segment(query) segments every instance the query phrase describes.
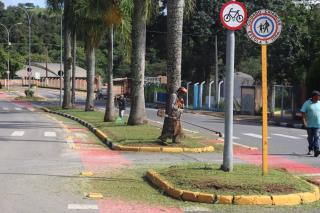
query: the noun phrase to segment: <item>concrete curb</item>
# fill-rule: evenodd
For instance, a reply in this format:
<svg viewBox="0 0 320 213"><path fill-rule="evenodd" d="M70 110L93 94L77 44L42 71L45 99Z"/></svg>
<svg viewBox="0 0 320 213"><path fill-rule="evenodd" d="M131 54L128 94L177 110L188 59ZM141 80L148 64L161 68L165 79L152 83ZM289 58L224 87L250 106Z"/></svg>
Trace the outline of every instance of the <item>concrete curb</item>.
<svg viewBox="0 0 320 213"><path fill-rule="evenodd" d="M82 125L86 127L94 134L105 144L110 148L113 150L124 151L145 152L156 152L177 153L185 152L198 153L207 152L211 152L215 151L213 146L209 146L200 148L193 148L171 147L135 147L119 145L114 143L109 140L106 134L97 128L96 128L91 124L74 116L64 113L60 112L52 111L44 107L40 108L46 112L56 114L73 120L76 121Z"/></svg>
<svg viewBox="0 0 320 213"><path fill-rule="evenodd" d="M184 190L176 188L170 183L166 180L161 177L158 173L153 170L149 170L146 174L147 179L154 185L166 192L166 194L173 198L185 201L190 201L195 202L217 204L223 204L246 205L275 205L279 206L288 205L297 205L315 202L320 199L319 187L313 185L309 183L308 184L313 187L313 191L300 193L291 194L283 195L221 195L209 194L198 192L193 192L188 190Z"/></svg>

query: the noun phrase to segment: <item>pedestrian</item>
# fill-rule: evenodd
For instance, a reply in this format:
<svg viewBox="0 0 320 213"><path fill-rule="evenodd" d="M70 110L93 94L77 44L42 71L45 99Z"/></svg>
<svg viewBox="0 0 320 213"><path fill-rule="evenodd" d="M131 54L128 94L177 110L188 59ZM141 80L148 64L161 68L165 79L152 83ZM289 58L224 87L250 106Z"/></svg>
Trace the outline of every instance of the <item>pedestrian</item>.
<svg viewBox="0 0 320 213"><path fill-rule="evenodd" d="M303 124L307 127L308 141L309 145L308 148L308 155L310 155L313 150L315 158L316 157L318 157L320 153L319 151L320 129L320 92L315 90L311 93L312 97L304 103L301 109L302 114Z"/></svg>
<svg viewBox="0 0 320 213"><path fill-rule="evenodd" d="M170 95L169 103L167 106L166 112L167 114L165 118L164 124L161 135L159 138L162 144L166 146L166 141L169 137L170 138L172 139L172 143L179 143L181 142L182 130L181 123L180 119L184 109L184 101L182 96L187 93L187 89L181 86L178 90Z"/></svg>
<svg viewBox="0 0 320 213"><path fill-rule="evenodd" d="M124 115L126 107L126 103L124 95L120 95L120 96L117 100L119 111L119 117L123 120Z"/></svg>

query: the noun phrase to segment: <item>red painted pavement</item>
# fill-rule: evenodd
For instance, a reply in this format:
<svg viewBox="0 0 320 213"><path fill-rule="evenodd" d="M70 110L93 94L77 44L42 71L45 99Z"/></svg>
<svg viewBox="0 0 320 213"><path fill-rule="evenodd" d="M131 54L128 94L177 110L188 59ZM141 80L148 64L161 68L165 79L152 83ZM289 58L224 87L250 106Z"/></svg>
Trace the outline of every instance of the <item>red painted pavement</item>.
<svg viewBox="0 0 320 213"><path fill-rule="evenodd" d="M310 174L320 173L320 168L311 166L307 164L300 163L292 160L289 160L283 157L270 155L268 157L269 162L269 166L273 168L282 168L287 170L288 171L293 173ZM261 151L257 150L251 150L243 148L238 147L234 149L234 153L236 157L247 162L251 164L260 165L262 164L262 155Z"/></svg>
<svg viewBox="0 0 320 213"><path fill-rule="evenodd" d="M103 200L98 202L99 210L100 208L100 213L183 213L183 211L177 208L164 207L147 205L147 204L134 203L108 199L109 200Z"/></svg>

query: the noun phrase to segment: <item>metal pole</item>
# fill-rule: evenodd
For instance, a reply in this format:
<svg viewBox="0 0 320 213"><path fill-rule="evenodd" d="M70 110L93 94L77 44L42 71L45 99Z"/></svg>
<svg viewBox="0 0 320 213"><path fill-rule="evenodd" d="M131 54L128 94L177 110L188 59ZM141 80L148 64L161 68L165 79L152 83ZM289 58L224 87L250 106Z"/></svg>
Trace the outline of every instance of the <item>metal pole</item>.
<svg viewBox="0 0 320 213"><path fill-rule="evenodd" d="M224 81L220 81L218 87L218 93L217 104L217 108L219 111L219 107L221 96L221 91L220 93L221 89L221 86L223 82Z"/></svg>
<svg viewBox="0 0 320 213"><path fill-rule="evenodd" d="M187 88L186 101L186 108L188 108L189 104L189 85L193 82L188 82L187 84Z"/></svg>
<svg viewBox="0 0 320 213"><path fill-rule="evenodd" d="M209 94L208 105L208 109L212 108L211 107L211 91L212 85L214 82L215 81L211 81L209 84Z"/></svg>
<svg viewBox="0 0 320 213"><path fill-rule="evenodd" d="M283 110L284 106L284 87L282 84L281 91L281 118L283 118L284 114L284 108Z"/></svg>
<svg viewBox="0 0 320 213"><path fill-rule="evenodd" d="M203 96L203 87L205 83L205 81L203 81L200 85L199 100L199 108L201 109L202 108Z"/></svg>
<svg viewBox="0 0 320 213"><path fill-rule="evenodd" d="M215 35L215 83L216 81L215 87L216 85L215 89L216 97L216 102L219 103L218 98L218 90L219 84L218 86L219 81L218 70L219 69L218 62L218 43L217 39L218 39L217 37L219 36Z"/></svg>
<svg viewBox="0 0 320 213"><path fill-rule="evenodd" d="M61 107L62 107L62 41L63 43L62 39L63 37L62 22L63 15L61 12L60 27L60 94L59 99L60 97L59 101L61 102L59 102Z"/></svg>
<svg viewBox="0 0 320 213"><path fill-rule="evenodd" d="M31 19L28 13L26 14L28 14L29 30L29 59L28 61L29 73L30 71L29 76L29 89L31 85L30 86L31 71L32 73L31 68Z"/></svg>
<svg viewBox="0 0 320 213"><path fill-rule="evenodd" d="M263 170L262 174L265 175L268 173L268 120L267 116L268 106L268 102L267 77L267 45L261 45L262 55L262 99L263 103L262 104L263 108L262 109L262 121L263 119L262 126L262 140L263 160L262 164Z"/></svg>
<svg viewBox="0 0 320 213"><path fill-rule="evenodd" d="M235 41L235 35L234 31L228 30L227 33L227 39L226 62L226 99L225 122L225 131L224 146L223 161L222 170L232 172L233 170L233 143L232 139L233 133L233 106L234 84L234 75Z"/></svg>
<svg viewBox="0 0 320 213"><path fill-rule="evenodd" d="M8 56L7 67L8 65L7 72L7 80L8 78L7 86L8 92L9 90L9 82L10 68L10 54L9 50L10 44L10 30L7 29L7 33L8 35L7 39L8 43Z"/></svg>

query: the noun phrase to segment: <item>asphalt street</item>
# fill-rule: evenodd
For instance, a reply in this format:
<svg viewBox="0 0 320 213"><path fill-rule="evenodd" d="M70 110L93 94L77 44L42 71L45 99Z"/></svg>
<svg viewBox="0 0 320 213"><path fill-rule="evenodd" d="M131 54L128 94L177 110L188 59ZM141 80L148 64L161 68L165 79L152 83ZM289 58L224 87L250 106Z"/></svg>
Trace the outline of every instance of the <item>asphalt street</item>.
<svg viewBox="0 0 320 213"><path fill-rule="evenodd" d="M0 162L0 212L11 213L18 213L69 212L74 211L74 208L84 205L90 205L97 206L94 201L83 199L84 195L74 192L73 180L76 180L83 169L79 156L69 148L66 139L67 134L59 123L46 116L43 112L31 112L28 107L5 101L2 97L0 100ZM95 209L88 212L97 212Z"/></svg>
<svg viewBox="0 0 320 213"><path fill-rule="evenodd" d="M320 158L315 158L312 156L307 156L307 135L306 130L285 127L269 126L269 154L271 155L280 156L299 162L308 164L317 167L319 167ZM200 133L208 137L213 137L213 133L207 129L218 131L224 133L224 119L222 118L199 114L189 113L184 113L182 119L188 123L183 122L183 128L188 131ZM240 122L234 122L234 129L233 142L251 147L255 147L261 150L262 130L261 124L252 122ZM57 100L59 97L59 90L39 89L39 94L51 100ZM160 127L163 119L156 116L156 109L147 108L147 118L157 123ZM105 106L105 101L97 101L96 106L102 110ZM77 97L77 102L82 105L85 97L84 95ZM199 126L207 128L201 128Z"/></svg>

